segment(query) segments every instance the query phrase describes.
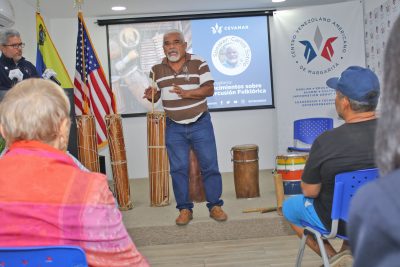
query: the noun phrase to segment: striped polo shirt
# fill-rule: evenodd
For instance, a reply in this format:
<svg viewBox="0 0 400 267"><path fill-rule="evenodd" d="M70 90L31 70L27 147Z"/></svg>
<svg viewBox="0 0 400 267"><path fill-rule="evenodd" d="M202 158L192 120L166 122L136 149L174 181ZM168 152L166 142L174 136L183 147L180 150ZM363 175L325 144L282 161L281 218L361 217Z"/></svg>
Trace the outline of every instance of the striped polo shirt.
<svg viewBox="0 0 400 267"><path fill-rule="evenodd" d="M168 92L173 88L173 84L180 86L184 90L192 90L198 88L206 83L214 82L207 62L197 55L186 53L186 60L178 74L169 66L167 58L163 59L161 64L153 65L150 75L155 81L159 90L161 90L161 96L164 110L169 118L178 123L188 123L196 121L199 116L208 109L206 98L200 99L183 99L175 93Z"/></svg>

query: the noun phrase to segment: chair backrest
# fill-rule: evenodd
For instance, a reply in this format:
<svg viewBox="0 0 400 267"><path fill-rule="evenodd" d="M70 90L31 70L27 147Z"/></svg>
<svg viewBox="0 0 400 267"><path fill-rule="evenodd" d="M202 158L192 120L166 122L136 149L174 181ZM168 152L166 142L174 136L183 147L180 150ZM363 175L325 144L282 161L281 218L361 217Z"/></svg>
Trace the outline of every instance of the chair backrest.
<svg viewBox="0 0 400 267"><path fill-rule="evenodd" d="M294 121L294 133L295 147L296 145L296 140L300 141L303 143L311 145L318 136L322 133L328 130L333 128L333 118L308 118L306 119L301 119Z"/></svg>
<svg viewBox="0 0 400 267"><path fill-rule="evenodd" d="M343 221L347 221L348 217L348 213L351 199L359 188L369 182L378 178L379 172L377 168L373 168L371 169L367 169L348 172L337 174L335 177L335 182L332 212L331 216L332 220L342 219Z"/></svg>
<svg viewBox="0 0 400 267"><path fill-rule="evenodd" d="M86 259L85 253L79 246L40 246L38 247L0 247L0 267L35 267L40 266L45 267L49 266L62 267L87 267L88 265Z"/></svg>

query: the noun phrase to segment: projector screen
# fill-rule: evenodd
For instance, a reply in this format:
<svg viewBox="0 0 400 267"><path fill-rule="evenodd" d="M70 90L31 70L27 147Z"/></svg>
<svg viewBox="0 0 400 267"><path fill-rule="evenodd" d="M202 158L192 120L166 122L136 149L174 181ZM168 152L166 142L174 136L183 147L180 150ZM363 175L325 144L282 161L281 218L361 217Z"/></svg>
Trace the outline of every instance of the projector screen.
<svg viewBox="0 0 400 267"><path fill-rule="evenodd" d="M107 20L99 21L99 25L107 25L110 79L112 88L116 99L118 113L125 117L143 115L154 108L156 110L162 110L161 100L154 104L143 98L143 93L150 83L149 73L152 66L159 63L165 56L163 50L163 33L171 29L177 29L182 31L188 44L187 52L198 55L207 61L214 79L214 95L207 99L209 110L218 111L242 109L274 108L273 97L268 16L265 12L261 15L230 16L225 15L218 17L216 13L203 19L200 14L195 18L187 18L179 20L174 17L157 21L144 21L136 18L133 23L128 20Z"/></svg>

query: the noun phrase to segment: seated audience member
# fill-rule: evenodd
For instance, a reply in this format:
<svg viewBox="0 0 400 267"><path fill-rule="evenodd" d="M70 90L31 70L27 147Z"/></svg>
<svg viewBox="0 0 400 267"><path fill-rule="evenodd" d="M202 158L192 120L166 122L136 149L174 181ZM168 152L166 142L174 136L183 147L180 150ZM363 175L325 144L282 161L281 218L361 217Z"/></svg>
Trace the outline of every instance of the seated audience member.
<svg viewBox="0 0 400 267"><path fill-rule="evenodd" d="M67 97L61 88L53 82L40 79L28 79L22 81L8 91L0 105L0 132L7 142L8 150L0 160L1 173L0 178L1 189L0 198L0 220L2 224L0 228L0 247L58 245L77 245L85 250L89 266L103 267L118 266L148 266L147 260L139 253L122 223L122 216L116 206L105 176L99 173L93 173L81 170L66 153L70 122L69 112L70 104Z"/></svg>
<svg viewBox="0 0 400 267"><path fill-rule="evenodd" d="M400 185L400 82L399 74L400 66L400 18L394 24L385 52L384 79L384 88L381 101L380 115L375 142L375 148L376 162L379 169L381 178L362 187L356 194L350 206L348 229L350 245L354 258L354 267L377 267L400 266L400 200L398 196Z"/></svg>
<svg viewBox="0 0 400 267"><path fill-rule="evenodd" d="M294 196L287 199L283 205L283 213L298 236L302 238L303 232L301 220L324 229L330 230L335 175L344 172L375 167L374 158L374 142L376 123L375 110L379 99L380 87L378 78L371 70L357 66L351 66L344 71L339 78L331 78L325 83L336 91L335 105L338 115L346 122L341 126L321 134L313 143L302 177L301 184L303 195ZM347 242L343 242L342 248L337 252L326 239L324 245L332 266L352 260ZM308 237L307 244L310 248L320 255L318 244L312 237ZM339 225L339 234L344 234L345 227L342 221Z"/></svg>

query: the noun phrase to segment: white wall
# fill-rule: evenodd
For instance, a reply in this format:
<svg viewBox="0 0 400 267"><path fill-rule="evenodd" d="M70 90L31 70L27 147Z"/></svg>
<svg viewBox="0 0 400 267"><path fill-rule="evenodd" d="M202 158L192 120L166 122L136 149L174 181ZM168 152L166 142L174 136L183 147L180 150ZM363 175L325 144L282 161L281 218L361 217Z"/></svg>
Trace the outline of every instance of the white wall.
<svg viewBox="0 0 400 267"><path fill-rule="evenodd" d="M15 23L12 28L14 28L20 32L22 41L27 44L25 48L24 47L23 56L25 57L34 64L36 60L36 20L35 9L31 6L27 4L23 1L10 1L14 9L15 13Z"/></svg>
<svg viewBox="0 0 400 267"><path fill-rule="evenodd" d="M277 153L277 123L276 109L216 112L211 113L214 125L217 144L219 163L221 172L233 172L230 151L233 146L243 144L257 144L259 148L259 163L260 169L271 169L275 167L275 157ZM128 164L129 178L139 178L148 176L147 165L147 138L146 119L143 117L123 118L123 125ZM72 78L74 74L76 40L77 28L77 19L60 19L46 20L46 14L42 14L49 32ZM12 1L16 14L16 21L15 28L21 32L23 39L27 44L24 52L26 57L34 62L36 57L36 37L34 8L21 1ZM85 21L100 60L108 77L108 70L106 42L106 28L98 26L94 23L97 19L86 17ZM108 149L99 152L106 156L108 177L112 177L109 161ZM272 41L275 36L271 36ZM272 50L272 60L274 54Z"/></svg>
<svg viewBox="0 0 400 267"><path fill-rule="evenodd" d="M277 148L276 143L276 114L275 109L269 109L267 110L254 110L219 112L214 112L211 114L214 125L217 144L219 163L221 172L232 172L233 170L230 151L233 146L244 144L257 144L259 147L259 163L260 169L270 169L275 167L275 157ZM147 140L146 117L135 117L133 118L124 118L123 122L124 136L127 154L128 168L129 177L132 178L148 177L147 152ZM62 59L73 80L74 73L77 28L77 18L73 19L54 19L46 21L46 25ZM92 40L107 77L108 77L108 71L106 39L106 28L97 26L95 18L84 18ZM36 45L28 45L36 43L34 15L34 10L24 9L18 8L18 13L24 13L25 10L25 15L33 18L33 20L27 23L22 27L15 26L21 33L26 41L26 35L30 36L27 42L27 49L32 50L36 50ZM108 149L100 151L100 154L105 155L107 164L107 174L111 179L111 169L109 163L109 156ZM28 59L35 59L35 54ZM46 14L42 14L43 18L46 19ZM25 55L29 52L25 50Z"/></svg>
<svg viewBox="0 0 400 267"><path fill-rule="evenodd" d="M365 0L363 1L365 10L366 14L367 13L371 10L372 10L377 7L386 2L386 0Z"/></svg>

